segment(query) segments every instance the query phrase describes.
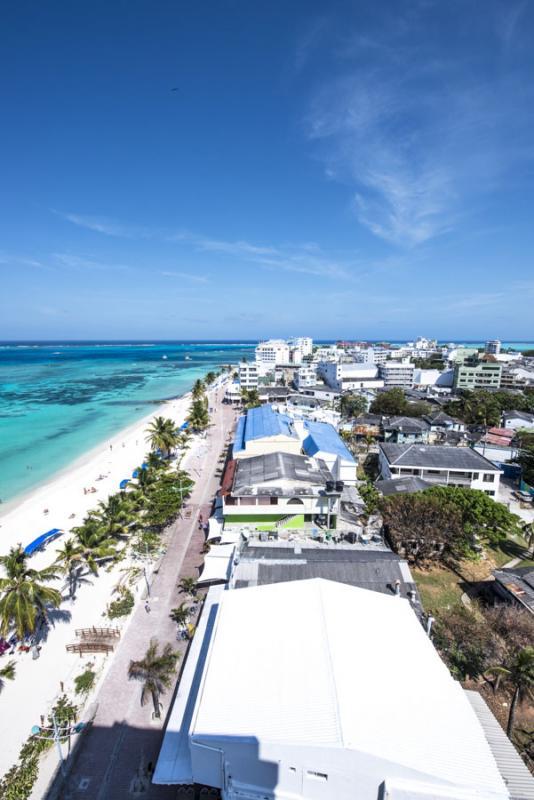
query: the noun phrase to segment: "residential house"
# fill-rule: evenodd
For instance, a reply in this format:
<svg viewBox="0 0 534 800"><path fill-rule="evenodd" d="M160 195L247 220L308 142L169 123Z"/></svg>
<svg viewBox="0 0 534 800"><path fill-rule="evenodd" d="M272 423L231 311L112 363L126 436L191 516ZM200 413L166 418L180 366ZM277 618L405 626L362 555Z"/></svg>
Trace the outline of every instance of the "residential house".
<svg viewBox="0 0 534 800"><path fill-rule="evenodd" d="M388 496L398 494L412 493L422 491L431 488L434 484L424 480L417 476L408 475L404 477L398 477L394 479L382 479L375 482L375 488L384 496Z"/></svg>
<svg viewBox="0 0 534 800"><path fill-rule="evenodd" d="M503 412L503 427L507 429L518 430L534 430L534 414L515 410L510 411Z"/></svg>
<svg viewBox="0 0 534 800"><path fill-rule="evenodd" d="M513 429L500 428L491 428L473 445L473 449L480 453L486 458L498 464L515 460L519 453L519 448L517 444L514 440L515 432Z"/></svg>
<svg viewBox="0 0 534 800"><path fill-rule="evenodd" d="M382 428L384 441L399 443L428 442L430 431L430 424L425 418L399 416L385 418L382 424Z"/></svg>
<svg viewBox="0 0 534 800"><path fill-rule="evenodd" d="M501 470L491 462L469 447L452 447L444 445L431 445L379 443L379 454L380 477L386 479L415 475L432 484L458 486L481 490L494 498L498 493Z"/></svg>

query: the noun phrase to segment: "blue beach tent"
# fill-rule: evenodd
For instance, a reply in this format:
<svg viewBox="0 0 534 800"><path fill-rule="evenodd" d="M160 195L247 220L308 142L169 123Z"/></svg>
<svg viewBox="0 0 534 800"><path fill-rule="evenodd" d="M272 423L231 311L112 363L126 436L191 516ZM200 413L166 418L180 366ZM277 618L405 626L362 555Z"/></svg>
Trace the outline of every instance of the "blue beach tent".
<svg viewBox="0 0 534 800"><path fill-rule="evenodd" d="M123 490L125 489L129 482L129 479L123 479L120 483L120 489Z"/></svg>
<svg viewBox="0 0 534 800"><path fill-rule="evenodd" d="M186 430L189 426L190 423L187 421L180 426L180 430Z"/></svg>
<svg viewBox="0 0 534 800"><path fill-rule="evenodd" d="M27 546L26 546L24 551L26 555L31 555L49 541L55 538L63 533L63 529L54 528L45 533L38 537Z"/></svg>
<svg viewBox="0 0 534 800"><path fill-rule="evenodd" d="M139 474L139 470L137 469L135 469L132 473L132 478L136 479L137 478Z"/></svg>

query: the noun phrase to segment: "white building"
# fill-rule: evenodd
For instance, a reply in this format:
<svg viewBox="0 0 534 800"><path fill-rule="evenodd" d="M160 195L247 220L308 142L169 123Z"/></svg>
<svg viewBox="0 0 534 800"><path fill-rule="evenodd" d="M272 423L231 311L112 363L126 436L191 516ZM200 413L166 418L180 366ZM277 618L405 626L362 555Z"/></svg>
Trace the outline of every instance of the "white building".
<svg viewBox="0 0 534 800"><path fill-rule="evenodd" d="M317 373L329 386L339 391L359 389L381 388L385 385L383 381L379 376L379 367L372 365L365 365L353 363L339 363L326 361L318 363Z"/></svg>
<svg viewBox="0 0 534 800"><path fill-rule="evenodd" d="M379 366L379 375L383 380L383 384L386 389L395 387L408 388L413 388L415 366L407 360L399 361L393 361L391 360Z"/></svg>
<svg viewBox="0 0 534 800"><path fill-rule="evenodd" d="M294 374L294 384L298 391L305 387L314 386L317 384L317 366L314 364L307 364L299 367Z"/></svg>
<svg viewBox="0 0 534 800"><path fill-rule="evenodd" d="M295 350L299 351L302 357L312 355L313 349L313 339L309 337L293 337L295 338L290 338L287 342L289 346L290 350Z"/></svg>
<svg viewBox="0 0 534 800"><path fill-rule="evenodd" d="M534 429L534 415L526 412L512 410L503 413L503 427L508 429L519 430L530 430Z"/></svg>
<svg viewBox="0 0 534 800"><path fill-rule="evenodd" d="M258 387L260 372L260 368L257 362L240 362L239 367L239 381L242 388L247 389L257 388Z"/></svg>
<svg viewBox="0 0 534 800"><path fill-rule="evenodd" d="M331 361L336 362L340 360L345 354L343 349L339 348L334 345L329 346L322 346L317 348L314 354L314 362Z"/></svg>
<svg viewBox="0 0 534 800"><path fill-rule="evenodd" d="M373 347L361 349L353 353L354 360L358 363L373 364L384 364L391 356L393 351L387 348Z"/></svg>
<svg viewBox="0 0 534 800"><path fill-rule="evenodd" d="M452 678L406 599L318 578L223 591L218 587L210 589L169 720L153 780L157 784L195 784L219 789L223 800L484 800L510 800L510 795L485 734L481 717L458 682ZM523 766L524 791L529 791L528 771ZM513 769L522 769L517 754Z"/></svg>
<svg viewBox="0 0 534 800"><path fill-rule="evenodd" d="M501 340L488 340L485 344L485 353L491 355L499 355L501 348Z"/></svg>
<svg viewBox="0 0 534 800"><path fill-rule="evenodd" d="M415 368L413 372L413 386L417 389L424 389L430 387L452 388L454 379L454 369L449 369L442 371L435 369L421 369Z"/></svg>
<svg viewBox="0 0 534 800"><path fill-rule="evenodd" d="M259 343L255 350L255 357L256 361L271 366L278 364L290 364L290 348L286 341L273 339Z"/></svg>
<svg viewBox="0 0 534 800"><path fill-rule="evenodd" d="M399 444L379 443L379 462L381 478L386 479L415 475L432 484L457 486L480 490L493 497L498 493L501 470L496 465L469 447L453 447L445 445Z"/></svg>

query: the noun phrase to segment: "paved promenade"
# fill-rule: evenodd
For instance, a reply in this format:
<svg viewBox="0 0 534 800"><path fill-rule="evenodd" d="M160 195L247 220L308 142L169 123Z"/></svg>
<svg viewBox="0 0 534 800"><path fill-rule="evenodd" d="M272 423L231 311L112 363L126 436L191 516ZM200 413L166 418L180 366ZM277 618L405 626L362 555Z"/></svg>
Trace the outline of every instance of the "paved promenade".
<svg viewBox="0 0 534 800"><path fill-rule="evenodd" d="M98 709L93 725L81 745L72 771L62 795L65 800L110 800L121 797L176 798L176 788L156 787L138 779L150 762L155 766L164 730L164 721L169 710L175 686L162 696L163 709L161 721L152 721L152 704L140 705L141 683L127 680L128 662L144 655L151 637L156 637L162 645L169 642L183 654L187 644L176 639L177 626L169 617L169 610L186 600L176 587L182 577L196 576L203 559L204 534L198 527L199 513L208 518L219 480L214 474L218 459L235 419L235 411L213 399L214 411L205 447L187 466L196 482L183 519L177 521L170 532L167 551L152 582L149 613L139 604L118 649L97 697Z"/></svg>

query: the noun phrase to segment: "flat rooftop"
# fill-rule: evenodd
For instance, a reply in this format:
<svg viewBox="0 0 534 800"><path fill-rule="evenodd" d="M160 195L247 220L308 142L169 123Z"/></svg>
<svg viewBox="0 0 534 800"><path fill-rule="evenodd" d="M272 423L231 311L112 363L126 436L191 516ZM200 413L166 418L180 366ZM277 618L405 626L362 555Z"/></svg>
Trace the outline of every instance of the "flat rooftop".
<svg viewBox="0 0 534 800"><path fill-rule="evenodd" d="M499 468L490 461L469 447L458 447L439 445L379 443L380 448L391 466L419 467L433 469L449 469L469 471L474 470L500 472Z"/></svg>

